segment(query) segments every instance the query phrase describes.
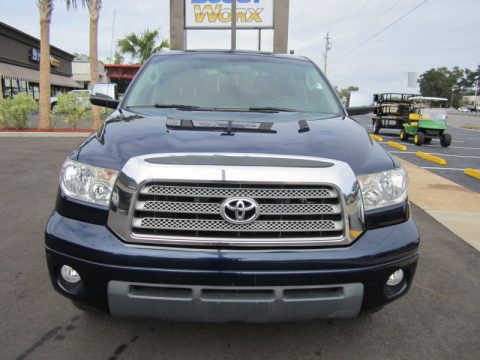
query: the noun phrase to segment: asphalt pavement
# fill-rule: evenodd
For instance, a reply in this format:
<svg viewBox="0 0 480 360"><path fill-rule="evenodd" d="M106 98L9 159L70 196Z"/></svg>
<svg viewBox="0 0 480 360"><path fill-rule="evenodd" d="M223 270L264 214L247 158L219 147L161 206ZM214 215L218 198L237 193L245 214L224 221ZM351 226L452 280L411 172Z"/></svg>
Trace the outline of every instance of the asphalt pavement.
<svg viewBox="0 0 480 360"><path fill-rule="evenodd" d="M431 145L414 146L412 139L406 142L402 142L399 138L399 130L393 129L381 129L379 134L385 141L380 143L383 147L392 154L403 159L463 186L473 191L480 192L480 180L464 174L465 168L471 168L480 170L480 131L461 128L465 123L472 124L477 124L480 130L480 117L468 117L459 115L449 116L449 124L448 131L452 136L452 144L447 148L443 148L440 144L439 139L433 139ZM417 151L425 152L445 159L449 163L446 165L438 165L434 163L415 156ZM372 131L372 115L367 115L354 117L370 132ZM387 141L394 141L408 147L408 151L402 151L388 146Z"/></svg>
<svg viewBox="0 0 480 360"><path fill-rule="evenodd" d="M375 314L348 320L323 320L300 323L268 324L201 324L162 322L149 320L115 318L107 315L85 313L73 307L68 300L54 292L49 281L44 254L43 233L45 224L54 204L59 167L71 149L80 142L82 138L0 138L0 221L2 250L0 254L0 334L0 359L258 359L480 359L480 314L478 302L480 295L480 254L420 209L413 207L413 212L422 236L421 257L415 280L409 294Z"/></svg>

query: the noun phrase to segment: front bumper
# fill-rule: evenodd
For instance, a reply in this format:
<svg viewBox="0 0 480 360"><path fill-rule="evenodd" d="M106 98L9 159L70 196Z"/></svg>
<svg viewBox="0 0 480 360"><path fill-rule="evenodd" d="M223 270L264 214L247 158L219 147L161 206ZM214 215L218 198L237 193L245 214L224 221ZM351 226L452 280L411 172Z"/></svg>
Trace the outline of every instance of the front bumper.
<svg viewBox="0 0 480 360"><path fill-rule="evenodd" d="M419 233L412 219L400 224L367 231L354 243L346 247L315 249L222 250L135 246L124 244L106 226L91 224L64 217L54 212L49 220L46 231L46 249L48 266L53 286L63 295L88 307L118 315L152 317L171 320L198 321L248 321L253 322L301 320L334 317L353 317L362 312L374 310L398 298L407 292L413 279L418 259ZM77 292L71 292L58 281L60 267L65 264L75 268L82 278L82 285ZM401 267L405 273L405 284L395 293L385 291L385 284L390 274Z"/></svg>

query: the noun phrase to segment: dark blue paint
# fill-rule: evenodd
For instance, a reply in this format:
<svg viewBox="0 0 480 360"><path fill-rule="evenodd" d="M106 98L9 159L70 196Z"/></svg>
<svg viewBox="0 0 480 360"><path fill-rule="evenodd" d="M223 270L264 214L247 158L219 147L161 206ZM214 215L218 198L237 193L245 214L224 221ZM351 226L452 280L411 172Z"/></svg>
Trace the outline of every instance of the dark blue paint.
<svg viewBox="0 0 480 360"><path fill-rule="evenodd" d="M403 268L409 280L413 279L418 258L419 232L410 216L407 203L381 210L366 212L367 230L351 246L319 249L213 249L207 250L184 248L127 246L106 227L107 209L78 203L58 194L56 209L48 221L45 237L48 267L53 286L62 294L84 305L108 312L107 285L110 280L150 283L225 286L272 286L338 284L360 282L365 286L362 311L372 310L394 300L384 296L384 287L389 275L398 268ZM357 175L387 170L400 166L377 143L372 141L362 126L354 120L347 117L295 112L268 113L185 111L170 109L144 109L138 114L123 109L114 113L99 132L91 136L71 153L71 158L88 164L120 170L131 157L150 154L187 152L192 153L253 153L308 156L339 160L348 163ZM272 130L264 133L234 131L225 136L225 132L217 129L188 130L166 126L168 119L246 122L273 122ZM68 264L79 271L85 283L82 293L74 295L65 292L55 281L62 264ZM177 56L190 56L188 52ZM277 58L262 55L266 59ZM309 61L304 59L287 61Z"/></svg>
<svg viewBox="0 0 480 360"><path fill-rule="evenodd" d="M362 311L368 311L392 301L383 295L383 288L389 275L401 266L411 279L414 275L418 258L419 233L412 219L395 226L366 231L361 238L349 247L324 249L291 249L244 251L229 249L206 250L173 248L127 247L104 226L86 223L63 217L54 212L49 220L46 232L47 260L53 285L57 291L74 300L103 311L108 311L106 287L109 280L113 279L132 282L224 286L274 286L334 284L356 282L363 282L365 289ZM78 270L86 284L84 292L78 295L69 294L62 290L55 281L59 266L67 264Z"/></svg>
<svg viewBox="0 0 480 360"><path fill-rule="evenodd" d="M111 118L100 132L87 139L72 155L73 159L94 165L120 170L131 157L148 154L187 152L195 153L204 152L255 153L321 157L343 161L349 164L357 175L382 171L395 167L393 160L377 143L371 140L363 127L355 121L349 118L339 117L324 119L319 115L302 113L276 113L272 114L256 113L209 112L201 111L194 112L177 110L154 109L146 112L148 116L134 116L126 111ZM225 136L219 131L199 131L167 129L167 118L185 120L274 122L272 129L275 133L254 133L237 132L230 136ZM309 131L299 132L298 120L307 120Z"/></svg>

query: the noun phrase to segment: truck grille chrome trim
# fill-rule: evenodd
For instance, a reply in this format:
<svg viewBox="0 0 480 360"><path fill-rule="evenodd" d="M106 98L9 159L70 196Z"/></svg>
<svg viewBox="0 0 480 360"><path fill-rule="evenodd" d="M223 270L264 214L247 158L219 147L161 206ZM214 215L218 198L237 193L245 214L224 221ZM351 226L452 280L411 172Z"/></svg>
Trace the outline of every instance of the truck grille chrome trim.
<svg viewBox="0 0 480 360"><path fill-rule="evenodd" d="M239 240L253 237L260 238L308 238L315 237L319 238L344 236L344 224L338 191L331 186L321 185L256 184L244 183L180 183L174 184L168 183L148 182L139 190L132 223L132 235L137 236L148 236L155 237L168 236L222 238L231 237ZM248 196L260 204L259 217L256 221L246 224L237 224L226 221L221 215L221 204L229 198ZM175 212L174 208L182 211Z"/></svg>
<svg viewBox="0 0 480 360"><path fill-rule="evenodd" d="M193 213L216 214L220 213L220 203L206 203L184 202L150 201L137 201L135 205L135 210L144 211L164 212L169 213ZM332 214L341 214L341 209L340 205L324 204L274 204L262 204L260 207L260 212L265 215L303 215Z"/></svg>
<svg viewBox="0 0 480 360"><path fill-rule="evenodd" d="M202 197L215 198L238 197L248 197L264 199L265 198L280 199L289 198L287 199L303 198L307 199L314 198L334 198L339 196L333 192L323 187L304 189L262 188L237 188L220 188L212 186L201 186L200 183L197 187L185 186L152 185L144 187L140 192L142 194L168 196L185 196Z"/></svg>
<svg viewBox="0 0 480 360"><path fill-rule="evenodd" d="M287 168L239 165L244 157L249 159L248 164L252 163L252 157L269 158L285 157L279 155L245 154L213 154L224 158L226 164L230 158L235 158L235 166L197 165L194 160L197 155L204 158L210 154L153 154L130 159L118 177L112 197L108 226L123 240L129 243L169 246L236 247L274 247L347 245L364 231L363 208L360 190L355 175L347 164L333 160L302 157L287 157L288 158L332 163L331 167ZM242 207L230 209L241 213L225 215L222 205L232 198L234 205ZM253 220L253 213L243 209L244 204L249 204L249 200L256 204L258 213ZM169 157L168 164L147 161L153 158ZM239 219L252 217L251 221L235 223L230 216ZM193 164L186 164L187 158Z"/></svg>
<svg viewBox="0 0 480 360"><path fill-rule="evenodd" d="M223 231L230 232L299 232L303 231L308 232L339 231L343 232L343 225L341 221L322 220L314 221L258 221L247 224L233 224L220 220L203 220L181 219L157 218L146 217L142 218L134 218L133 225L134 230L138 229L161 230L196 231L212 231L219 232Z"/></svg>

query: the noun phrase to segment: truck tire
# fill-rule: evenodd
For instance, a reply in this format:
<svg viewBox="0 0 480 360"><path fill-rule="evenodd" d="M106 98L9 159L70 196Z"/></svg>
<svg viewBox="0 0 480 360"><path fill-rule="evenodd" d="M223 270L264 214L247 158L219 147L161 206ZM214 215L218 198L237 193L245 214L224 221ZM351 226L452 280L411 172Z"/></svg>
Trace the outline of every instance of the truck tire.
<svg viewBox="0 0 480 360"><path fill-rule="evenodd" d="M409 137L409 134L404 130L406 129L401 129L400 134L400 139L403 141L407 141Z"/></svg>
<svg viewBox="0 0 480 360"><path fill-rule="evenodd" d="M424 133L420 132L417 132L414 137L414 141L415 145L420 146L424 143L425 139L425 137Z"/></svg>
<svg viewBox="0 0 480 360"><path fill-rule="evenodd" d="M374 122L373 129L374 134L378 134L382 126L382 123L380 119L376 119Z"/></svg>
<svg viewBox="0 0 480 360"><path fill-rule="evenodd" d="M443 133L440 137L440 143L442 147L446 147L450 146L452 139L451 135L448 133Z"/></svg>

